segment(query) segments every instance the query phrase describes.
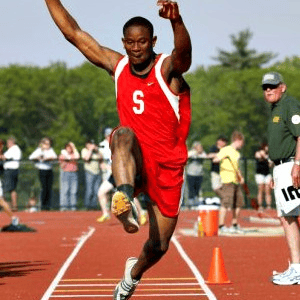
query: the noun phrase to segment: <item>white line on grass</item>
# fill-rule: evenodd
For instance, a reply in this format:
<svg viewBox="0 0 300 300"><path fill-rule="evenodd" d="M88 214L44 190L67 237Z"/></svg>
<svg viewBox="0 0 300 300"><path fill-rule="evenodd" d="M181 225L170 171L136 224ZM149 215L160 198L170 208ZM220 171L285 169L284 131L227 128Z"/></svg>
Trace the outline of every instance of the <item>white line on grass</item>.
<svg viewBox="0 0 300 300"><path fill-rule="evenodd" d="M49 287L45 293L41 300L48 300L51 296L56 287L64 275L70 265L86 241L91 237L95 230L95 228L90 228L89 232L83 234L80 238L76 246L71 254L65 262L59 271Z"/></svg>
<svg viewBox="0 0 300 300"><path fill-rule="evenodd" d="M192 261L188 256L181 245L176 238L176 237L173 236L171 240L177 249L179 253L186 263L191 270L198 282L200 286L205 292L207 296L210 300L218 300L206 284L204 280L199 271Z"/></svg>

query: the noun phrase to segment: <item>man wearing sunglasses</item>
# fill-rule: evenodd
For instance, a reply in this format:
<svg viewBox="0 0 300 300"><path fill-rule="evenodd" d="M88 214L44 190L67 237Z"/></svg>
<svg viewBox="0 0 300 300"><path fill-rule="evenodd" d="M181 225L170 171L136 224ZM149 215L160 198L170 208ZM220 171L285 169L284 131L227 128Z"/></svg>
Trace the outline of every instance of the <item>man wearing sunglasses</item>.
<svg viewBox="0 0 300 300"><path fill-rule="evenodd" d="M274 163L273 175L274 179L271 184L274 189L277 211L282 223L290 253L290 257L291 263L288 269L282 273L274 273L272 279L273 283L279 285L289 285L300 284L300 238L298 218L300 211L300 119L300 102L286 94L287 87L283 79L282 75L276 72L269 72L263 76L262 85L265 101L271 104L271 117L268 124L268 132L269 154L271 159Z"/></svg>

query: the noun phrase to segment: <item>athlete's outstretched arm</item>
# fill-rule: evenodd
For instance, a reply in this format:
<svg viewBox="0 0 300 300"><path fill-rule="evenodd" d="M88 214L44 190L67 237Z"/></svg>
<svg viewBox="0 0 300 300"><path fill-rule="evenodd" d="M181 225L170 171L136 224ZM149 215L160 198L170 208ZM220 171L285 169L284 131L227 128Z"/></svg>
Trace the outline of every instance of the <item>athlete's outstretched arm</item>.
<svg viewBox="0 0 300 300"><path fill-rule="evenodd" d="M68 12L62 4L60 0L45 0L46 4L53 19L56 24L67 40L80 50L86 57L89 61L98 66L106 70L112 75L115 65L120 58L121 54L110 49L102 46L91 36L86 32L81 29L75 20Z"/></svg>
<svg viewBox="0 0 300 300"><path fill-rule="evenodd" d="M169 19L171 23L174 35L174 48L172 52L171 59L170 71L179 74L186 72L189 68L191 64L191 57L192 49L190 37L188 32L180 15L178 6L177 2L168 0L158 0L157 4L161 7L159 11L159 15L164 18Z"/></svg>

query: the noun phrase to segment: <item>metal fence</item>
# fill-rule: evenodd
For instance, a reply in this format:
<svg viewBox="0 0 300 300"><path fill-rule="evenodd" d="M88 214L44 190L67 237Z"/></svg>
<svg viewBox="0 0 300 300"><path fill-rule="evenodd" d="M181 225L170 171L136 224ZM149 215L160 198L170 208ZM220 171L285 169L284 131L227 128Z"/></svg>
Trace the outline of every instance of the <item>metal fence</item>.
<svg viewBox="0 0 300 300"><path fill-rule="evenodd" d="M33 163L29 161L20 161L19 178L17 189L18 197L18 206L20 210L25 209L29 198L34 196L39 200L40 190L40 184L38 172ZM254 179L255 173L255 160L244 158L241 162L240 166L250 190L251 197L256 197L257 191L257 187ZM211 161L207 159L204 162L204 177L201 190L201 196L205 197L214 197L215 195L211 187L210 171ZM60 210L59 193L59 188L60 168L58 163L53 163L54 179L52 197L52 210ZM86 209L84 206L85 180L85 176L83 166L83 161L79 161L79 169L78 173L79 179L78 194L77 209L81 210ZM245 197L246 207L250 207L250 205ZM9 194L6 194L6 199L10 202Z"/></svg>

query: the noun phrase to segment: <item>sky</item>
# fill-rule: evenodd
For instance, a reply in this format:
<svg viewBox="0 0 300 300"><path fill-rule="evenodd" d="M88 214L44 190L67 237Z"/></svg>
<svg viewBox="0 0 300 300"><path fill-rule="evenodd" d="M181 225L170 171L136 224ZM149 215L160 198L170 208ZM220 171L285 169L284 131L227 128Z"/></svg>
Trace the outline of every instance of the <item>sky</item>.
<svg viewBox="0 0 300 300"><path fill-rule="evenodd" d="M233 51L230 34L238 34L241 30L249 29L253 34L248 47L260 53L270 51L279 55L272 62L281 61L288 57L300 54L300 0L178 0L181 14L191 36L193 51L193 61L190 71L194 70L199 66L208 66L218 63L212 58L218 56L218 49ZM65 62L69 68L75 67L86 61L84 57L76 48L66 41L51 19L45 4L44 0L0 0L0 67L7 66L11 64L30 65L44 67L56 62ZM124 53L121 41L123 24L130 18L139 15L149 19L153 24L158 40L155 50L158 53L171 53L173 46L173 36L169 21L159 17L155 0L62 0L63 4L77 21L81 28L89 33L101 44L114 50Z"/></svg>

